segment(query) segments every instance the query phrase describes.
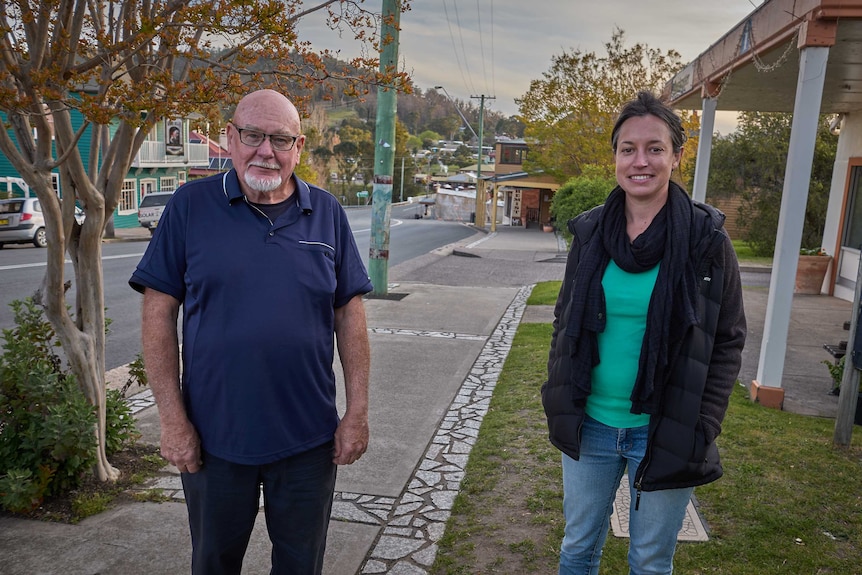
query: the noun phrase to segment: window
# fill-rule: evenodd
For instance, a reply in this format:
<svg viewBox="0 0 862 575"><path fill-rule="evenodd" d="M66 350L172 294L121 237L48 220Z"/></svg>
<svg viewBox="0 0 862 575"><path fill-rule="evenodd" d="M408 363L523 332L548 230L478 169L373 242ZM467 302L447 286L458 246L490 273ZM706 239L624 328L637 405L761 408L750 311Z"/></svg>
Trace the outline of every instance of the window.
<svg viewBox="0 0 862 575"><path fill-rule="evenodd" d="M141 179L140 182L140 186L141 200L148 194L157 191L157 179Z"/></svg>
<svg viewBox="0 0 862 575"><path fill-rule="evenodd" d="M176 190L177 186L177 177L161 177L160 180L160 192L172 192Z"/></svg>
<svg viewBox="0 0 862 575"><path fill-rule="evenodd" d="M58 173L52 173L51 176L52 183L52 187L54 191L58 196L58 197L62 197L60 190L60 178Z"/></svg>
<svg viewBox="0 0 862 575"><path fill-rule="evenodd" d="M522 164L527 152L526 147L501 146L501 153L500 164L513 164L518 165Z"/></svg>
<svg viewBox="0 0 862 575"><path fill-rule="evenodd" d="M123 182L118 205L118 213L122 215L134 213L137 211L137 182L133 179L126 179Z"/></svg>

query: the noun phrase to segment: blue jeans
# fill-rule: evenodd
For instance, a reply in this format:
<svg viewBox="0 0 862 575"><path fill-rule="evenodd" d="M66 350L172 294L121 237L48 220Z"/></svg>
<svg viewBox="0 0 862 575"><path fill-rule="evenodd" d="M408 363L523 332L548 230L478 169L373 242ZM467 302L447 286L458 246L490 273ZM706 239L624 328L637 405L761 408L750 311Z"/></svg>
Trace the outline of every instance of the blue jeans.
<svg viewBox="0 0 862 575"><path fill-rule="evenodd" d="M636 470L645 454L648 430L647 426L629 429L618 429L607 426L587 416L581 430L581 446L580 457L577 461L564 454L562 458L564 497L565 533L560 554L559 575L598 575L603 546L608 533L610 517L617 489L627 466L631 484ZM670 575L673 570L673 559L677 538L693 488L688 488L643 492L635 511L636 489L631 485L631 504L629 527L630 543L628 558L631 575Z"/></svg>
<svg viewBox="0 0 862 575"><path fill-rule="evenodd" d="M202 469L195 474L183 473L182 478L188 512L192 543L192 575L239 575L258 511L261 485L264 493L264 510L269 537L273 544L271 575L316 575L321 573L336 476L336 466L332 461L333 444L330 442L303 453L265 465L240 465L204 453Z"/></svg>

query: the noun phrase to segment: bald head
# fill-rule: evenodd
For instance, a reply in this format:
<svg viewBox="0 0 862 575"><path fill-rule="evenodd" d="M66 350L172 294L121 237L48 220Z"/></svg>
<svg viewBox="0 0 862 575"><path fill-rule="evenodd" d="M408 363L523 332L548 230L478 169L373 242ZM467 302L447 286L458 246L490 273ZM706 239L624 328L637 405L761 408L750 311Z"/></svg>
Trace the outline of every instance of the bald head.
<svg viewBox="0 0 862 575"><path fill-rule="evenodd" d="M264 117L278 117L285 123L286 133L297 134L301 133L300 119L297 109L287 97L277 91L269 89L263 89L244 96L240 101L235 111L233 122L240 126L254 122L256 118Z"/></svg>

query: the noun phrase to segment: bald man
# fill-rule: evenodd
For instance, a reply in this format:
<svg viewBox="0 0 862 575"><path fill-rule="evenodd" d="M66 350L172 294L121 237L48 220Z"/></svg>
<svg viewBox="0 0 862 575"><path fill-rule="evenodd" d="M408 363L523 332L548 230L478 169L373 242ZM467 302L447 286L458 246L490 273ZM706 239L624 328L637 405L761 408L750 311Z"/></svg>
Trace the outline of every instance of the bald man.
<svg viewBox="0 0 862 575"><path fill-rule="evenodd" d="M160 415L162 455L181 472L190 523L193 574L239 574L257 513L262 488L267 528L273 544L272 574L316 574L321 572L337 467L358 461L368 446L368 391L370 352L362 297L373 288L352 235L345 212L331 194L299 179L294 173L305 141L296 108L282 93L262 89L244 96L227 126L227 140L234 168L228 172L189 182L178 189L168 203L147 250L128 283L143 295L142 338L145 367ZM333 363L336 344L345 380L346 411L339 416L336 407L336 387ZM182 371L177 320L182 307Z"/></svg>

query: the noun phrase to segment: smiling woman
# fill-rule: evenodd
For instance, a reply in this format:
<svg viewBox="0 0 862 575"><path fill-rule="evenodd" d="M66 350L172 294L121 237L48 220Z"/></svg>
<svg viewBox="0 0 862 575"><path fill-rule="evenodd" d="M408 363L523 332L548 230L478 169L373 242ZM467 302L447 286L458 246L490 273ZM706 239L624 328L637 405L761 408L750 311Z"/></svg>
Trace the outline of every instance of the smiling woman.
<svg viewBox="0 0 862 575"><path fill-rule="evenodd" d="M715 443L741 363L745 326L739 270L732 244L723 227L724 216L712 207L694 203L686 192L669 178L680 161L685 135L679 116L649 92L643 92L623 107L611 133L618 184L603 204L568 222L574 236L562 288L557 301L546 383L541 390L551 441L562 453L565 530L560 552L560 574L597 572L608 529L607 501L612 501L623 475L627 473L633 503L629 519L631 572L671 572L676 542L694 486L710 483L722 475ZM623 453L616 447L621 439L629 446Z"/></svg>

